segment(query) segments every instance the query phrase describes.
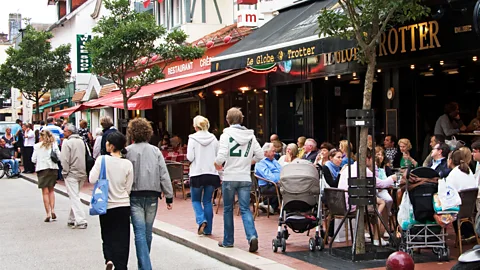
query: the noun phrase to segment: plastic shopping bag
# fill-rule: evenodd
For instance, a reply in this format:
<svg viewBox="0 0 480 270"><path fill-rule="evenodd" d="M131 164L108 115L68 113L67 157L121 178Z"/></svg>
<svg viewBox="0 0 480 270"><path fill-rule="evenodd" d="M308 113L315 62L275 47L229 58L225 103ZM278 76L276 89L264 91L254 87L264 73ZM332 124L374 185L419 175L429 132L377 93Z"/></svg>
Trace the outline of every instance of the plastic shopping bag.
<svg viewBox="0 0 480 270"><path fill-rule="evenodd" d="M402 228L402 230L408 230L415 222L413 208L409 198L408 191L405 191L403 195L398 214L397 218L399 223Z"/></svg>
<svg viewBox="0 0 480 270"><path fill-rule="evenodd" d="M460 206L462 202L460 197L458 191L444 180L441 180L437 182L439 183L438 187L438 197L440 201L443 212L444 211L448 209L456 208L456 207Z"/></svg>

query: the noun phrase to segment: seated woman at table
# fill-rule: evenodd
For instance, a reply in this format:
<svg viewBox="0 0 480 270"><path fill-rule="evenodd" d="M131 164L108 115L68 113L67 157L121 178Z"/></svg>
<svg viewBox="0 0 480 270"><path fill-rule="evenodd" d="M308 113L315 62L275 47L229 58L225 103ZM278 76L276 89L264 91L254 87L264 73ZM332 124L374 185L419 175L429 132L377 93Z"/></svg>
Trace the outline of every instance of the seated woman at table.
<svg viewBox="0 0 480 270"><path fill-rule="evenodd" d="M475 118L471 120L470 124L468 125L467 130L468 132L472 132L478 130L480 130L480 105L477 110L477 114Z"/></svg>
<svg viewBox="0 0 480 270"><path fill-rule="evenodd" d="M322 168L322 170L325 180L329 186L333 188L337 188L338 186L339 175L341 168L342 158L342 154L341 150L333 149L329 151L328 156L329 159Z"/></svg>
<svg viewBox="0 0 480 270"><path fill-rule="evenodd" d="M166 149L170 146L169 139L165 138L163 139L162 139L158 146L159 149L162 150L168 150Z"/></svg>
<svg viewBox="0 0 480 270"><path fill-rule="evenodd" d="M388 160L386 157L385 149L380 146L376 146L375 149L376 156L375 161L377 168L376 177L381 180L386 180L389 176L393 175L393 170L389 167ZM381 199L382 201L377 200L377 204L379 204L379 213L380 211L380 207L386 207L389 214L391 214L391 208L393 204L393 200L389 193L387 189L381 189L377 194L377 198Z"/></svg>
<svg viewBox="0 0 480 270"><path fill-rule="evenodd" d="M282 167L286 165L291 163L293 160L297 158L298 152L298 147L296 144L292 143L288 145L287 144L286 153L286 154L280 157L278 161Z"/></svg>
<svg viewBox="0 0 480 270"><path fill-rule="evenodd" d="M412 147L410 140L405 138L401 138L398 143L400 150L403 155L400 162L400 167L403 168L410 167L414 168L418 166L418 162L414 159L412 158L410 154L410 149L411 151Z"/></svg>
<svg viewBox="0 0 480 270"><path fill-rule="evenodd" d="M318 154L316 159L314 163L314 165L322 167L329 161L329 151L335 148L332 144L327 142L323 142L320 146Z"/></svg>
<svg viewBox="0 0 480 270"><path fill-rule="evenodd" d="M340 166L341 167L342 167L348 163L348 159L349 159L347 155L348 153L348 141L346 140L342 140L339 144L339 149L342 153L342 162ZM350 163L353 164L356 160L356 158L353 152L350 152ZM351 144L350 145L350 150L353 151L353 148Z"/></svg>
<svg viewBox="0 0 480 270"><path fill-rule="evenodd" d="M448 159L448 165L452 170L446 178L446 185L449 185L454 188L459 192L463 190L474 188L478 187L478 183L468 165L470 163L472 155L471 151L466 147L461 147L461 148L450 153ZM461 229L462 235L464 239L468 239L475 236L472 224L467 222L462 224ZM458 229L457 222L453 222L455 233L457 233Z"/></svg>

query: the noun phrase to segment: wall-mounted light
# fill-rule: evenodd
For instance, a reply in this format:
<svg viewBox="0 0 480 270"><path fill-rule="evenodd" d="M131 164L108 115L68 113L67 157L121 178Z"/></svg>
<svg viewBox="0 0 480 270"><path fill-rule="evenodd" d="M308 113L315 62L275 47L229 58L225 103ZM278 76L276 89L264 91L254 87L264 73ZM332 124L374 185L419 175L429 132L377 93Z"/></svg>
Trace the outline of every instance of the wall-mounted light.
<svg viewBox="0 0 480 270"><path fill-rule="evenodd" d="M353 74L353 77L355 77L357 76L356 72L353 72L352 76Z"/></svg>
<svg viewBox="0 0 480 270"><path fill-rule="evenodd" d="M442 60L438 63L443 66L444 65L444 61Z"/></svg>
<svg viewBox="0 0 480 270"><path fill-rule="evenodd" d="M380 73L383 71L381 69L377 69L377 72Z"/></svg>
<svg viewBox="0 0 480 270"><path fill-rule="evenodd" d="M476 62L478 60L477 56L474 56L473 55L472 60Z"/></svg>
<svg viewBox="0 0 480 270"><path fill-rule="evenodd" d="M415 69L415 65L412 64L410 67L410 69L414 70Z"/></svg>
<svg viewBox="0 0 480 270"><path fill-rule="evenodd" d="M223 91L219 89L218 90L214 90L213 93L217 96L221 95L222 93L223 95Z"/></svg>
<svg viewBox="0 0 480 270"><path fill-rule="evenodd" d="M340 73L338 76L337 74L337 78L340 79L341 77Z"/></svg>
<svg viewBox="0 0 480 270"><path fill-rule="evenodd" d="M247 86L243 86L238 89L241 91L243 92L241 93L246 93L244 92L251 90L251 88Z"/></svg>
<svg viewBox="0 0 480 270"><path fill-rule="evenodd" d="M325 78L325 81L328 81L329 79L327 75Z"/></svg>

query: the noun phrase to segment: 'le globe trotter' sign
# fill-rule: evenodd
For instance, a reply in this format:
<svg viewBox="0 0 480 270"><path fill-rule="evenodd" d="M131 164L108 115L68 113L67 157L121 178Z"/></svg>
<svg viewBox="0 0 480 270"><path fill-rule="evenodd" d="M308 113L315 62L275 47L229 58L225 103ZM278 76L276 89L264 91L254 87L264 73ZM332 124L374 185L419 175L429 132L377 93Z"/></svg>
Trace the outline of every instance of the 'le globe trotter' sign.
<svg viewBox="0 0 480 270"><path fill-rule="evenodd" d="M91 35L87 35L87 34L83 35L79 34L77 36L77 73L91 73L90 68L91 70L91 59L88 51L85 45L87 41L91 40Z"/></svg>

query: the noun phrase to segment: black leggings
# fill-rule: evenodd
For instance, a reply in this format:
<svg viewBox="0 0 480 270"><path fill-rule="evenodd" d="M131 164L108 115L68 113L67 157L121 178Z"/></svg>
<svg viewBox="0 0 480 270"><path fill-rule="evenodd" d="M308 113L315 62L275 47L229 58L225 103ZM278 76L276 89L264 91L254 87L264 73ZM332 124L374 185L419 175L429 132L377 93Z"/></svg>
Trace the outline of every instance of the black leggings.
<svg viewBox="0 0 480 270"><path fill-rule="evenodd" d="M101 232L103 243L103 250L105 262L112 261L116 269L123 270L127 269L129 255L130 239L130 206L126 207L120 207L108 209L106 214L99 216L100 220Z"/></svg>

